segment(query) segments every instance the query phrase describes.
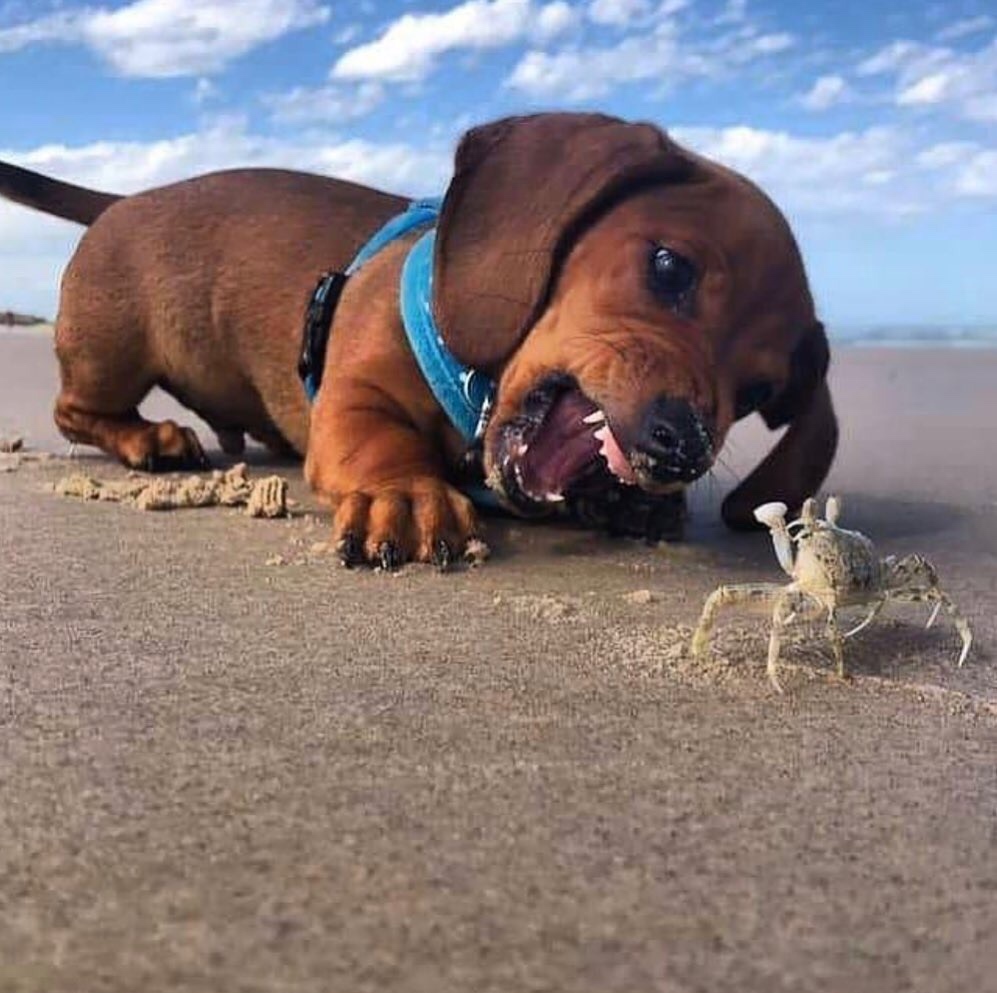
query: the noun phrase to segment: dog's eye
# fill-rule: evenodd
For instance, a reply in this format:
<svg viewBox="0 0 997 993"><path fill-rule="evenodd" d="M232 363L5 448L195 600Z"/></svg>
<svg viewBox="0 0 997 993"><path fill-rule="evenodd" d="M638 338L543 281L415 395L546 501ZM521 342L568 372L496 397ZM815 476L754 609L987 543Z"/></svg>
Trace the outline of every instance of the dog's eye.
<svg viewBox="0 0 997 993"><path fill-rule="evenodd" d="M741 419L763 406L772 398L774 391L772 384L765 382L756 382L741 388L738 392L735 399L735 419Z"/></svg>
<svg viewBox="0 0 997 993"><path fill-rule="evenodd" d="M688 259L666 246L654 245L651 250L650 263L651 284L655 294L672 309L680 313L688 313L691 308L692 298L697 282L697 272L694 264Z"/></svg>

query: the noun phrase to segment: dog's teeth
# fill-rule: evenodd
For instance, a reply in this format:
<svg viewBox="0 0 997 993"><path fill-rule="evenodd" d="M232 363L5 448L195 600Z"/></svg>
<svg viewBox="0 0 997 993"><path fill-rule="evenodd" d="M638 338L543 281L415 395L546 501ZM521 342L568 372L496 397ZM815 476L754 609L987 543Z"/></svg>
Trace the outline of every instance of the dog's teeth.
<svg viewBox="0 0 997 993"><path fill-rule="evenodd" d="M563 502L565 499L563 495L559 493L554 492L550 492L545 495L545 501L553 503L559 502Z"/></svg>
<svg viewBox="0 0 997 993"><path fill-rule="evenodd" d="M608 425L603 424L603 427L593 433L594 438L604 443L605 445L608 433Z"/></svg>
<svg viewBox="0 0 997 993"><path fill-rule="evenodd" d="M583 418L583 423L588 424L599 424L604 423L606 419L606 415L601 409L597 409L590 414Z"/></svg>
<svg viewBox="0 0 997 993"><path fill-rule="evenodd" d="M519 457L522 457L526 455L529 449L529 445L524 443L519 445L516 451L516 455Z"/></svg>

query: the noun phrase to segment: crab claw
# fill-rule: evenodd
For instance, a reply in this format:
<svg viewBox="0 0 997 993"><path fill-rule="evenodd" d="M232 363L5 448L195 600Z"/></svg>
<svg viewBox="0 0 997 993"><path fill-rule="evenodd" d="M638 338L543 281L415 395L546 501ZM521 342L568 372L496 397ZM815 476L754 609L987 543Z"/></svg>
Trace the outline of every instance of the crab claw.
<svg viewBox="0 0 997 993"><path fill-rule="evenodd" d="M788 574L792 575L793 562L792 539L786 527L785 516L788 510L787 505L781 502L771 502L758 506L754 511L754 515L757 520L769 528L775 552L781 568Z"/></svg>
<svg viewBox="0 0 997 993"><path fill-rule="evenodd" d="M757 506L753 512L756 520L768 527L773 529L784 525L788 508L786 504L781 502L770 502Z"/></svg>
<svg viewBox="0 0 997 993"><path fill-rule="evenodd" d="M812 497L805 499L800 512L800 518L803 524L809 528L813 528L818 520L817 513L817 501Z"/></svg>
<svg viewBox="0 0 997 993"><path fill-rule="evenodd" d="M841 499L837 496L829 496L826 501L825 514L825 518L828 523L835 526L841 514Z"/></svg>

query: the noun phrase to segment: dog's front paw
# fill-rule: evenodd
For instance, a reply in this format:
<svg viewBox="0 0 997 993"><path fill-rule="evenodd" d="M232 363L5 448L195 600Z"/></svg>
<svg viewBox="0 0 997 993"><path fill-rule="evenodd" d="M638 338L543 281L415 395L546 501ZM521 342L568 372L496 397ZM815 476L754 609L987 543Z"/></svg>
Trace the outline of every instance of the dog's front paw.
<svg viewBox="0 0 997 993"><path fill-rule="evenodd" d="M435 478L422 477L342 494L334 502L333 540L341 561L348 567L364 564L391 571L410 561L431 563L444 572L459 559L477 565L488 557L488 548L478 537L477 517L470 501L451 486Z"/></svg>

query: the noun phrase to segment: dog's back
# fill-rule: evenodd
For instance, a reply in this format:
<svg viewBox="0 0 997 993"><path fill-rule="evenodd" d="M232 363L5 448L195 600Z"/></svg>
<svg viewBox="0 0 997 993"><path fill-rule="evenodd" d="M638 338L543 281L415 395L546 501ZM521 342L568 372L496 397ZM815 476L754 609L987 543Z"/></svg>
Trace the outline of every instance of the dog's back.
<svg viewBox="0 0 997 993"><path fill-rule="evenodd" d="M308 411L304 396L293 387L302 312L317 277L324 269L344 267L371 232L405 203L400 198L344 181L284 170L250 169L219 172L123 198L64 184L9 165L0 170L0 193L24 205L90 225L64 274L56 330L56 348L62 369L64 390L79 392L118 413L135 408L152 385L160 385L221 431L243 429L269 443L284 440L301 454L307 445Z"/></svg>

